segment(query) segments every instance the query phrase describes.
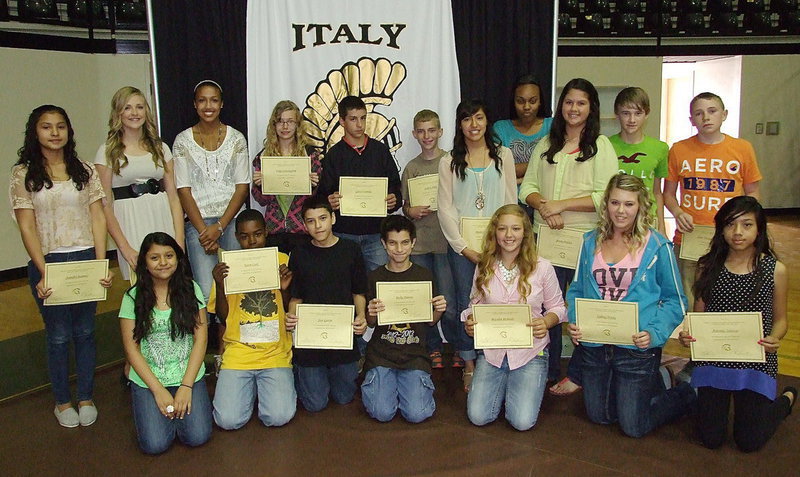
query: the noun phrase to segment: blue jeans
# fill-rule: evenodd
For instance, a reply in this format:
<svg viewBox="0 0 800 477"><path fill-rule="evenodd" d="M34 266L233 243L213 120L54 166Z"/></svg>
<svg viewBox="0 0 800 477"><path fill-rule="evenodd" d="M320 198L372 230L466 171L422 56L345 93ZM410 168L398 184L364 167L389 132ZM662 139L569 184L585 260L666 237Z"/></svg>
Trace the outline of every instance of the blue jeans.
<svg viewBox="0 0 800 477"><path fill-rule="evenodd" d="M307 367L298 365L294 365L295 386L299 400L304 408L311 412L319 412L327 406L329 398L339 404L347 404L353 400L357 389L358 363L352 362L343 364L327 366Z"/></svg>
<svg viewBox="0 0 800 477"><path fill-rule="evenodd" d="M548 380L553 381L557 381L561 375L560 366L562 351L562 323L556 325L549 329L549 334L550 342L548 346L549 353L548 372ZM568 284L574 279L575 270L558 266L554 266L556 275L563 298L566 300L566 291ZM580 384L580 371L574 371L573 366L579 368L581 363L580 356L576 357L581 352L576 346L569 364L567 374L576 384Z"/></svg>
<svg viewBox="0 0 800 477"><path fill-rule="evenodd" d="M192 391L191 414L187 414L183 419L170 419L162 415L151 391L147 388L131 383L131 391L134 421L139 445L142 451L148 454L158 454L167 450L172 444L176 436L183 444L194 447L202 445L210 439L212 428L212 411L211 404L204 378L194 383ZM174 386L165 388L174 396L177 391L178 387Z"/></svg>
<svg viewBox="0 0 800 477"><path fill-rule="evenodd" d="M55 399L57 404L65 404L71 402L71 395L69 385L69 345L71 340L74 346L77 380L77 401L92 401L93 393L94 374L96 363L96 348L94 332L97 302L90 302L68 305L44 306L43 301L37 297L36 286L41 279L39 269L29 260L28 265L29 284L44 321L46 338L48 371ZM45 263L59 263L95 259L95 248L91 248L77 252L59 253L52 253L45 255Z"/></svg>
<svg viewBox="0 0 800 477"><path fill-rule="evenodd" d="M213 414L215 423L224 430L232 430L242 428L251 418L256 398L258 396L258 417L265 426L281 426L289 422L295 414L297 397L291 368L270 368L268 369L244 370L222 369L219 373L213 404L214 409Z"/></svg>
<svg viewBox="0 0 800 477"><path fill-rule="evenodd" d="M546 383L548 357L545 351L521 367L510 371L507 356L503 361L502 366L498 368L487 362L482 352L478 356L472 386L467 398L467 410L469 421L478 426L483 426L496 420L504 403L506 420L517 430L525 431L533 427L537 421Z"/></svg>
<svg viewBox="0 0 800 477"><path fill-rule="evenodd" d="M447 303L447 307L440 320L442 331L447 342L452 343L457 340L458 330L463 327L456 312L455 291L453 276L446 253L428 253L419 255L411 255L410 259L414 263L430 270L433 274L435 286L438 293L444 297ZM441 351L443 344L442 337L437 327L432 327L427 333L427 352Z"/></svg>
<svg viewBox="0 0 800 477"><path fill-rule="evenodd" d="M457 253L450 247L448 247L448 258L451 267L455 289L455 307L456 319L460 321L460 317L462 312L470 306L470 296L473 280L476 265L463 256ZM474 349L474 342L473 338L467 335L463 325L459 322L457 337L453 342L453 346L463 360L472 360L476 359L476 353Z"/></svg>
<svg viewBox="0 0 800 477"><path fill-rule="evenodd" d="M365 268L367 273L381 266L385 266L388 261L388 256L380 240L380 234L372 234L360 235L344 233L336 233L335 236L347 239L357 243L361 249L364 261Z"/></svg>
<svg viewBox="0 0 800 477"><path fill-rule="evenodd" d="M376 367L367 371L364 381L361 387L363 403L368 414L375 419L382 422L387 422L392 420L399 409L404 419L412 423L419 423L432 416L436 408L433 394L435 389L430 374L424 371L410 369L406 370L383 367Z"/></svg>
<svg viewBox="0 0 800 477"><path fill-rule="evenodd" d="M623 432L630 437L641 437L665 423L686 413L690 405L696 398L695 393L686 382L666 391L658 370L662 352L661 348L653 348L645 350L636 350L609 345L598 347L583 346L583 388L585 408L590 420L600 424L610 424L618 421Z"/></svg>
<svg viewBox="0 0 800 477"><path fill-rule="evenodd" d="M198 239L200 233L188 220L185 224L185 232L187 252L190 263L192 268L193 278L199 285L207 303L210 295L210 291L213 284L212 270L218 262L218 253L206 254ZM240 246L235 236L235 220L232 220L225 229L223 234L219 239L219 247L225 250L239 250ZM218 216L203 219L206 225L216 224L219 220Z"/></svg>

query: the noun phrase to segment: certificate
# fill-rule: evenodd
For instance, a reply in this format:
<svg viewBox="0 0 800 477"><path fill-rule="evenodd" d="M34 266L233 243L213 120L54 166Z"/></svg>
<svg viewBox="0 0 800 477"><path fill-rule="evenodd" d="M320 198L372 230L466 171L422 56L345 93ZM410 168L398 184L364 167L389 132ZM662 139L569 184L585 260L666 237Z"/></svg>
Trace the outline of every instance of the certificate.
<svg viewBox="0 0 800 477"><path fill-rule="evenodd" d="M429 174L408 179L408 185L409 199L411 207L422 206L429 206L430 210L436 211L438 208L437 196L438 192L438 174Z"/></svg>
<svg viewBox="0 0 800 477"><path fill-rule="evenodd" d="M491 220L489 217L462 217L460 223L460 231L462 236L467 243L467 247L478 252L483 252L483 241L486 230Z"/></svg>
<svg viewBox="0 0 800 477"><path fill-rule="evenodd" d="M537 249L539 256L543 257L549 260L553 265L571 269L576 269L578 259L583 241L583 232L577 230L565 228L560 230L552 229L546 225L540 225L537 236Z"/></svg>
<svg viewBox="0 0 800 477"><path fill-rule="evenodd" d="M353 326L355 307L351 305L333 305L297 304L297 311L298 320L294 333L294 347L305 349L334 349L351 350L353 346Z"/></svg>
<svg viewBox="0 0 800 477"><path fill-rule="evenodd" d="M682 239L679 258L694 261L696 261L710 250L710 244L715 232L715 226L701 226L695 225L692 232L683 234Z"/></svg>
<svg viewBox="0 0 800 477"><path fill-rule="evenodd" d="M229 268L228 276L224 280L225 295L280 289L280 276L279 271L278 248L274 247L264 248L230 251L224 251L220 253L220 261L225 262Z"/></svg>
<svg viewBox="0 0 800 477"><path fill-rule="evenodd" d="M765 362L765 348L757 342L763 338L763 331L762 314L758 312L728 313L708 313L687 313L687 319L689 334L697 340L690 344L692 360L707 361Z"/></svg>
<svg viewBox="0 0 800 477"><path fill-rule="evenodd" d="M261 165L262 181L261 188L263 194L276 195L310 195L312 188L310 176L311 172L311 159L306 156L292 156L288 157L280 156L261 156Z"/></svg>
<svg viewBox="0 0 800 477"><path fill-rule="evenodd" d="M45 263L45 288L52 288L52 294L44 300L44 305L48 306L74 304L95 301L104 301L107 297L107 290L98 282L108 276L109 262L106 258L102 260L92 260L52 263Z"/></svg>
<svg viewBox="0 0 800 477"><path fill-rule="evenodd" d="M474 343L476 349L500 349L529 348L533 346L533 337L532 328L527 326L531 321L531 312L530 305L526 304L500 305L486 304L472 306L474 325Z"/></svg>
<svg viewBox="0 0 800 477"><path fill-rule="evenodd" d="M432 296L432 283L428 281L421 281L417 282L376 282L376 297L381 300L385 306L385 310L377 314L378 325L403 324L408 323L433 322L433 310L431 302Z"/></svg>
<svg viewBox="0 0 800 477"><path fill-rule="evenodd" d="M577 298L576 303L576 324L580 328L583 338L579 341L603 344L622 345L633 345L632 336L639 332L638 319L638 303L632 302L611 301Z"/></svg>
<svg viewBox="0 0 800 477"><path fill-rule="evenodd" d="M388 177L351 177L341 176L339 183L339 192L341 196L339 209L342 216L383 217L387 216L387 207L386 198L388 194Z"/></svg>

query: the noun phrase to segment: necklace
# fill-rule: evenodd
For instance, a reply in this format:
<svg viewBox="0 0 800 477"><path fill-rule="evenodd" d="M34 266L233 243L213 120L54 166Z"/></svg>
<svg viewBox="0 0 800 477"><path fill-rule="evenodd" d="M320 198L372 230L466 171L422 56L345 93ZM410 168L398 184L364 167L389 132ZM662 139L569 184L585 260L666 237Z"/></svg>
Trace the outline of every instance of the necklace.
<svg viewBox="0 0 800 477"><path fill-rule="evenodd" d="M483 181L485 169L484 171L478 172L473 171L474 176L477 190L477 194L475 200L475 205L476 209L481 210L485 207L485 202L486 196L483 190Z"/></svg>
<svg viewBox="0 0 800 477"><path fill-rule="evenodd" d="M485 207L486 203L486 196L483 189L484 177L484 173L488 165L488 161L482 161L486 163L483 168L479 173L473 169L476 169L475 165L472 166L472 170L475 179L477 192L475 200L475 206L477 210L481 210ZM467 157L471 156L469 152L467 152Z"/></svg>
<svg viewBox="0 0 800 477"><path fill-rule="evenodd" d="M502 261L503 260L498 260L498 267L505 283L509 284L514 281L519 274L519 268L515 263L511 269L506 268Z"/></svg>
<svg viewBox="0 0 800 477"><path fill-rule="evenodd" d="M218 130L218 134L216 144L214 148L211 152L214 159L214 166L213 175L212 173L208 154L209 150L204 141L203 136L199 130L195 130L195 132L199 141L200 145L204 152L206 173L213 181L217 181L219 173L219 157L216 153L219 149L222 143L222 124L220 123Z"/></svg>

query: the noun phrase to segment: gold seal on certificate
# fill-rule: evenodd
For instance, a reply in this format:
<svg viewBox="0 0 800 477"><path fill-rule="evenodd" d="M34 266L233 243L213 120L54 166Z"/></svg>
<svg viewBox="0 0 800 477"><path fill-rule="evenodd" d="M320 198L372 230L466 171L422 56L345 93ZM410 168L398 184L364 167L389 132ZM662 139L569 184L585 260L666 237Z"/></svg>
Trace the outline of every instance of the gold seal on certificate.
<svg viewBox="0 0 800 477"><path fill-rule="evenodd" d="M351 350L353 346L353 324L355 308L353 305L333 305L297 304L297 311L298 320L294 333L294 347L305 349L332 349Z"/></svg>
<svg viewBox="0 0 800 477"><path fill-rule="evenodd" d="M540 256L550 261L553 265L571 269L577 268L577 263L583 241L583 232L577 230L565 228L560 230L552 229L545 225L540 225L537 235L537 251Z"/></svg>
<svg viewBox="0 0 800 477"><path fill-rule="evenodd" d="M261 165L262 181L261 188L263 194L276 195L311 195L312 187L310 176L311 172L311 159L306 156L261 156Z"/></svg>
<svg viewBox="0 0 800 477"><path fill-rule="evenodd" d="M44 305L49 306L73 304L95 301L104 301L107 297L107 290L98 282L108 275L109 262L106 258L102 260L92 260L52 263L45 263L45 288L52 288L52 294L44 300Z"/></svg>
<svg viewBox="0 0 800 477"><path fill-rule="evenodd" d="M705 312L707 313L687 313L687 320L689 333L696 341L690 344L692 360L701 361L765 362L765 348L757 342L763 338L763 325L761 312L724 313Z"/></svg>
<svg viewBox="0 0 800 477"><path fill-rule="evenodd" d="M220 252L220 261L226 263L229 267L228 275L224 281L225 295L280 289L280 276L279 271L278 248L274 247L262 248Z"/></svg>
<svg viewBox="0 0 800 477"><path fill-rule="evenodd" d="M695 225L691 233L684 233L682 236L679 258L694 261L696 261L710 250L711 241L715 232L715 226L703 226Z"/></svg>
<svg viewBox="0 0 800 477"><path fill-rule="evenodd" d="M411 207L422 206L429 206L430 210L438 210L437 196L438 192L438 174L427 174L408 179L407 183L408 185L409 199Z"/></svg>
<svg viewBox="0 0 800 477"><path fill-rule="evenodd" d="M576 298L576 325L580 328L582 335L582 342L617 345L633 345L633 335L639 332L638 317L638 303Z"/></svg>
<svg viewBox="0 0 800 477"><path fill-rule="evenodd" d="M340 205L339 211L342 216L385 217L387 213L388 177L350 177L342 176L339 181Z"/></svg>
<svg viewBox="0 0 800 477"><path fill-rule="evenodd" d="M483 239L491 219L488 217L462 217L460 221L460 231L462 236L467 243L467 247L478 252L483 252Z"/></svg>
<svg viewBox="0 0 800 477"><path fill-rule="evenodd" d="M529 348L533 346L533 337L532 328L528 326L531 320L531 310L529 304L512 304L508 305L484 304L477 304L472 306L473 318L475 322L474 333L474 343L476 349L502 349Z"/></svg>
<svg viewBox="0 0 800 477"><path fill-rule="evenodd" d="M408 282L376 282L376 295L384 304L386 310L378 313L377 321L379 325L386 325L425 322L432 322L433 318L432 299L432 283L428 281Z"/></svg>

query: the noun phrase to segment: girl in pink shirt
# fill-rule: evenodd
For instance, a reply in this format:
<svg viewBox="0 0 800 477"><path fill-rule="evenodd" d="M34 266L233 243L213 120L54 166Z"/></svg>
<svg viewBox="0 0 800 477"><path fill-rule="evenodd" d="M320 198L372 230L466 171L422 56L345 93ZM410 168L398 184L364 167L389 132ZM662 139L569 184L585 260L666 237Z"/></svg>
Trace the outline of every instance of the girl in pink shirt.
<svg viewBox="0 0 800 477"><path fill-rule="evenodd" d="M565 307L553 266L545 259L537 257L530 220L525 212L516 204L501 206L493 215L484 238L483 253L476 269L471 295L471 304L529 304L531 311L530 329L533 336L533 346L525 349L486 349L478 354L472 387L467 400L468 417L473 424L480 426L495 421L505 401L505 417L514 428L521 431L528 430L536 423L547 380L549 329L566 321ZM475 325L471 306L461 314L468 336L474 336Z"/></svg>

